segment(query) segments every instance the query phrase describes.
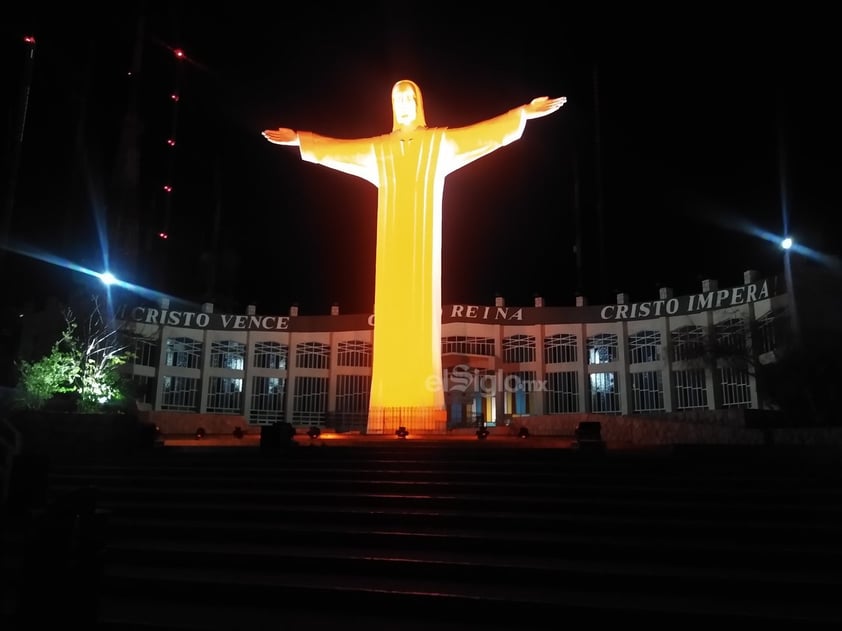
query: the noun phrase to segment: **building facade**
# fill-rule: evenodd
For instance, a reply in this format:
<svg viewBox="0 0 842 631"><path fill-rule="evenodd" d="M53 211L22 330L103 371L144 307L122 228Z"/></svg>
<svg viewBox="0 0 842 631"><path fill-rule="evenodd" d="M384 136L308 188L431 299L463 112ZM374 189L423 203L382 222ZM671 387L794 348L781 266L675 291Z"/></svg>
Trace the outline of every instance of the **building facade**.
<svg viewBox="0 0 842 631"><path fill-rule="evenodd" d="M448 428L505 425L520 417L582 414L643 415L690 411L762 407L751 362L772 361L789 300L779 278L761 278L749 270L742 285L721 290L713 280L703 281L700 293L675 297L668 288L662 288L658 300L631 303L626 294L618 294L616 304L590 306L580 299L574 307L547 307L539 297L530 307L508 306L499 297L493 306L450 304L442 309L442 374L429 376L429 387L444 389ZM329 316L299 316L294 306L288 315L258 315L252 306L243 314L214 313L213 305L205 304L200 311L171 310L166 300L156 305L126 307L122 320L134 336L134 361L126 366L136 384L139 400L155 412L241 415L250 426L286 422L298 427L326 427L341 430L365 430L371 382L373 315L365 314L340 315L336 305Z"/></svg>

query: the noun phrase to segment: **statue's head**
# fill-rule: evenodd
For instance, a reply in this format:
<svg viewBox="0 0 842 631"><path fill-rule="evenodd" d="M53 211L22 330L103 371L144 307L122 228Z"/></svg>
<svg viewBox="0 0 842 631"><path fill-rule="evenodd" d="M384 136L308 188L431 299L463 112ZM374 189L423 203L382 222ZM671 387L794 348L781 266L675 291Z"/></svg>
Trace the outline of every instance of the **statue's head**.
<svg viewBox="0 0 842 631"><path fill-rule="evenodd" d="M426 126L423 104L420 88L414 81L404 79L395 83L392 89L393 125L393 131L412 129Z"/></svg>

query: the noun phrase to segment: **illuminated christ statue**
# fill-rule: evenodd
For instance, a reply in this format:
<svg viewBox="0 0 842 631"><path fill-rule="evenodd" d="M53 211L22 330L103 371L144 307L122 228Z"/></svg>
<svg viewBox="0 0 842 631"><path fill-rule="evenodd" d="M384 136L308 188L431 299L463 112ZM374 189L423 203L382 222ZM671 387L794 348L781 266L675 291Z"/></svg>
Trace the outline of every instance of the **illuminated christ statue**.
<svg viewBox="0 0 842 631"><path fill-rule="evenodd" d="M426 127L421 91L413 81L401 80L392 87L393 132L370 138L340 139L284 128L263 131L263 136L272 143L299 147L302 159L366 179L378 188L372 382L367 431L372 434L391 432L403 425L410 432L445 433L446 413L441 381L441 278L442 200L446 175L520 138L528 120L549 115L564 105L567 97L542 97L490 119L460 128Z"/></svg>

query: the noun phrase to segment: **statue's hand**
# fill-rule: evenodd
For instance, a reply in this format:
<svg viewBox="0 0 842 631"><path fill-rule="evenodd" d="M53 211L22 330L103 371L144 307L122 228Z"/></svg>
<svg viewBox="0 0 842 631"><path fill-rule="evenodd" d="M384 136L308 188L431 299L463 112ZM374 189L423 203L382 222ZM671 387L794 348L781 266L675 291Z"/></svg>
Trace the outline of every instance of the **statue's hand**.
<svg viewBox="0 0 842 631"><path fill-rule="evenodd" d="M528 119L536 118L548 115L560 109L567 101L566 97L551 98L543 96L534 99L528 104L524 106L524 111Z"/></svg>
<svg viewBox="0 0 842 631"><path fill-rule="evenodd" d="M279 128L272 130L263 130L262 135L270 142L281 145L290 145L297 146L299 143L297 134L294 130L286 128Z"/></svg>

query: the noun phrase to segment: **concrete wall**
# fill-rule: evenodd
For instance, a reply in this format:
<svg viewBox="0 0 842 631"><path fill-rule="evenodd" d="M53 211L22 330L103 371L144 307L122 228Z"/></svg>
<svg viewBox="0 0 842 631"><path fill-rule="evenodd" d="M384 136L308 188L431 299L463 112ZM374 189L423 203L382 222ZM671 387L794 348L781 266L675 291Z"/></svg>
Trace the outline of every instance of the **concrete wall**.
<svg viewBox="0 0 842 631"><path fill-rule="evenodd" d="M533 436L573 437L577 424L583 421L601 422L603 439L610 444L638 446L689 445L756 445L769 444L842 446L842 428L816 428L778 427L767 429L747 425L746 416L751 410L732 409L724 410L688 412L663 415L631 416L588 414L576 414L515 417L510 425L490 428L492 434L516 434L519 428L526 427ZM163 435L192 434L202 426L208 434L230 434L238 427L249 433L260 433L260 425L249 425L243 415L228 415L146 411L141 413L142 417L158 426Z"/></svg>
<svg viewBox="0 0 842 631"><path fill-rule="evenodd" d="M205 414L182 412L141 411L142 417L157 426L162 434L166 435L185 434L194 434L199 427L203 427L207 434L231 434L238 426L241 430L260 433L260 426L250 426L244 415Z"/></svg>
<svg viewBox="0 0 842 631"><path fill-rule="evenodd" d="M756 427L747 427L745 409L712 410L645 416L634 416L582 414L516 417L505 431L515 434L520 427L526 427L531 435L542 436L573 436L577 425L582 421L596 421L602 424L602 438L608 443L647 446L686 444L703 445L719 444L728 445L753 445L770 444L842 446L842 427L830 428L803 427L778 427L767 429Z"/></svg>

